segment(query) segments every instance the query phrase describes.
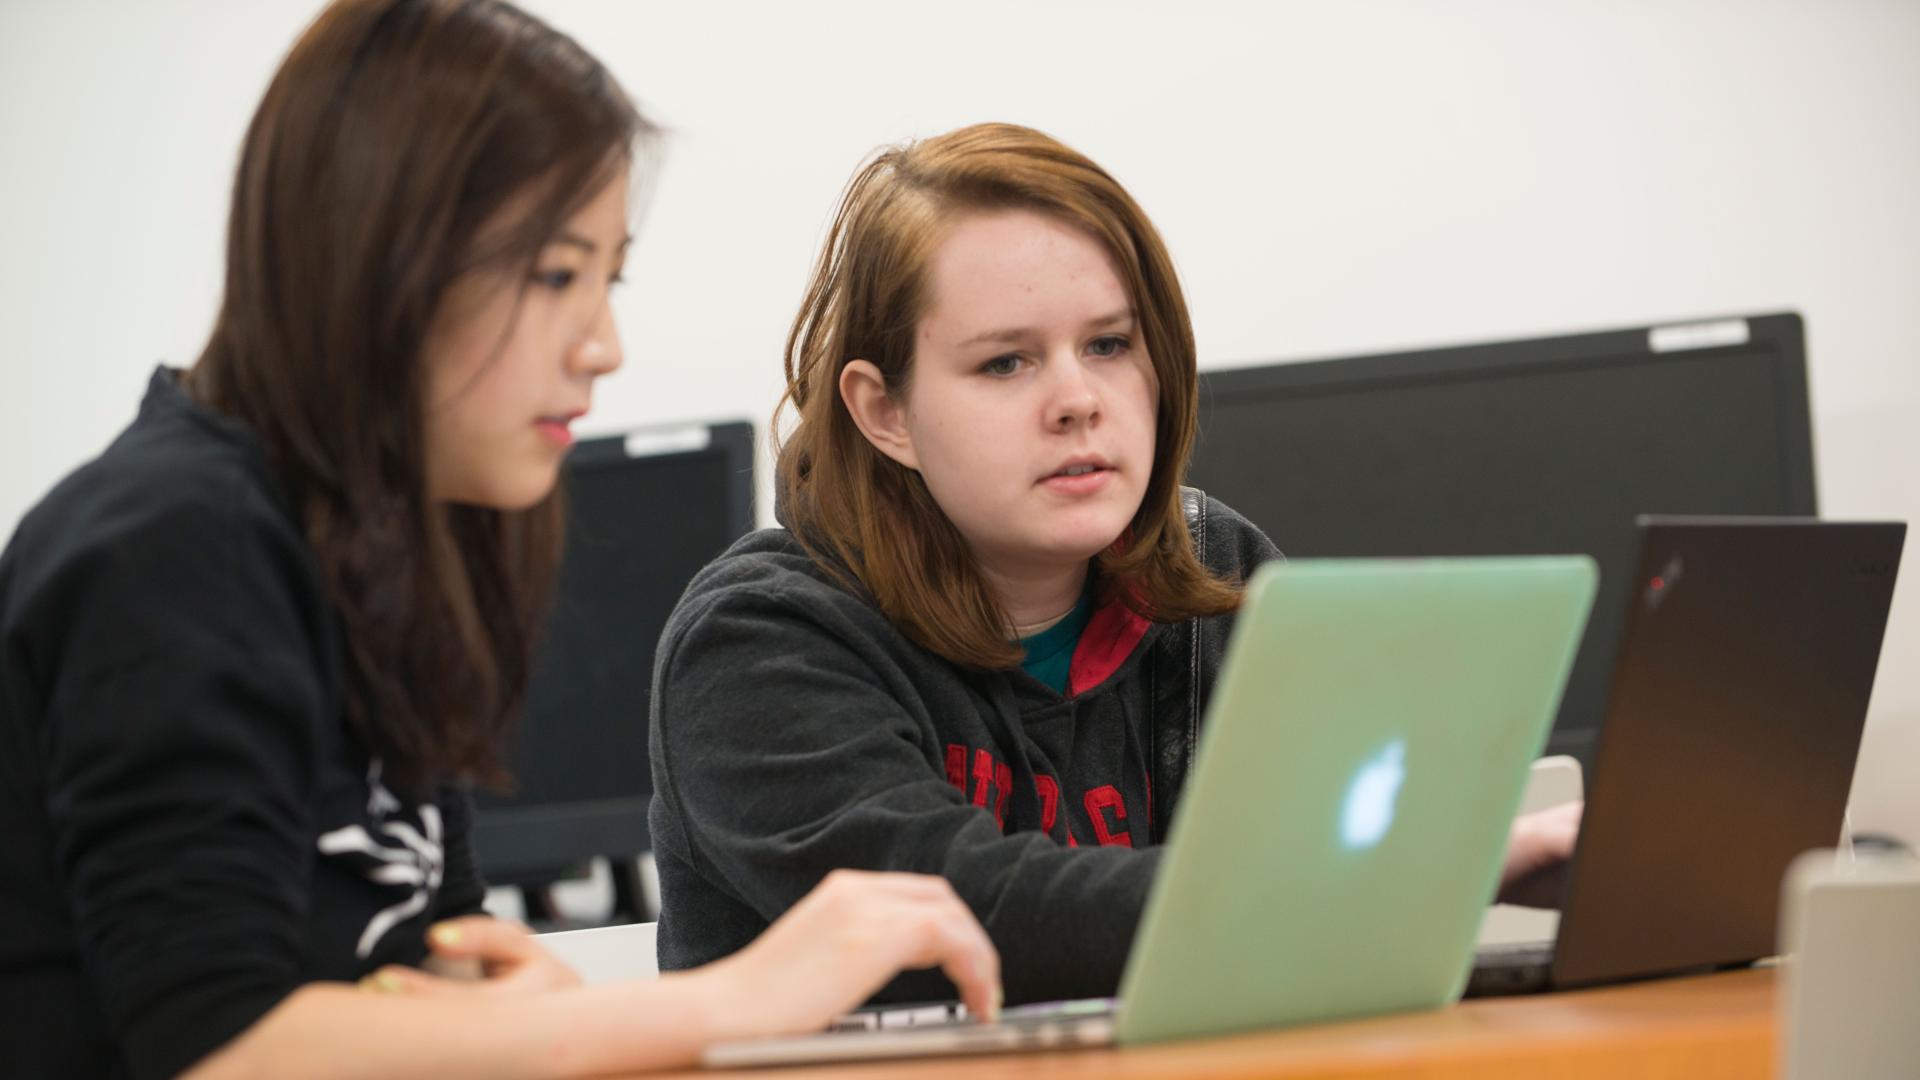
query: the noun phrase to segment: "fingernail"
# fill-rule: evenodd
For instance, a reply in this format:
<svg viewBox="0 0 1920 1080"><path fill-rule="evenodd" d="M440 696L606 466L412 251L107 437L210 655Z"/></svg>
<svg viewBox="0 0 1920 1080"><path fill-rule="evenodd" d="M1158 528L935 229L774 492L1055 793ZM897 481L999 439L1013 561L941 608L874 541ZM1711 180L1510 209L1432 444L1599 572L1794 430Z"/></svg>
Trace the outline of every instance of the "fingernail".
<svg viewBox="0 0 1920 1080"><path fill-rule="evenodd" d="M404 988L402 982L396 975L383 969L362 978L357 985L363 990L381 993L400 993Z"/></svg>
<svg viewBox="0 0 1920 1080"><path fill-rule="evenodd" d="M1002 987L996 985L993 989L990 1004L990 1013L987 1018L988 1022L997 1021L1001 1013L1004 999L1004 992Z"/></svg>
<svg viewBox="0 0 1920 1080"><path fill-rule="evenodd" d="M455 946L460 942L462 934L459 927L451 923L441 923L432 927L429 932L429 936L432 943L442 946Z"/></svg>

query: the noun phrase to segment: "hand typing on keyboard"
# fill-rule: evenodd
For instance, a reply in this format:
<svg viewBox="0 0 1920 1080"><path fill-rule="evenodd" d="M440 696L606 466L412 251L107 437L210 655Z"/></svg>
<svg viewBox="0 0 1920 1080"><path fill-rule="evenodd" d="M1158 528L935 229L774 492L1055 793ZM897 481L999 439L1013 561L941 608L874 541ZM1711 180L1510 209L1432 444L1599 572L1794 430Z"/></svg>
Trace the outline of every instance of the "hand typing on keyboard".
<svg viewBox="0 0 1920 1080"><path fill-rule="evenodd" d="M719 1032L719 1039L819 1031L834 1015L868 997L901 970L939 966L954 983L971 1015L997 1016L1001 997L998 953L973 914L945 880L932 875L835 871L751 944L731 957L674 977L700 979L699 986L712 988L715 1017L740 1016L741 1032ZM743 1000L754 1003L750 1011L737 1008ZM809 972L809 978L793 978L794 972Z"/></svg>

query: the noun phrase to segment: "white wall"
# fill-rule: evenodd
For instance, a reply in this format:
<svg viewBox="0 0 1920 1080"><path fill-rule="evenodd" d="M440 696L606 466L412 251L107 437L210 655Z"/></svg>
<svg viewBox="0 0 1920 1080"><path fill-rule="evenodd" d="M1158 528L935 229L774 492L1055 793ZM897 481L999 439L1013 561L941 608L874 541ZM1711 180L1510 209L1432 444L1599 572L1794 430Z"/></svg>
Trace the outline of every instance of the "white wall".
<svg viewBox="0 0 1920 1080"><path fill-rule="evenodd" d="M839 186L877 143L994 117L1047 128L1109 166L1158 220L1185 274L1205 367L1569 331L1712 314L1795 308L1807 316L1820 495L1828 516L1920 518L1920 4L1910 0L1291 2L1263 4L1016 2L623 3L618 0L534 0L531 6L591 46L676 135L619 306L631 363L602 390L588 430L691 417L766 417L776 399L783 334ZM130 418L148 368L194 356L216 305L227 182L244 125L275 64L317 6L308 0L6 0L0 7L0 283L7 332L0 367L0 530ZM1856 793L1855 826L1891 828L1920 841L1920 567L1909 567L1896 602Z"/></svg>

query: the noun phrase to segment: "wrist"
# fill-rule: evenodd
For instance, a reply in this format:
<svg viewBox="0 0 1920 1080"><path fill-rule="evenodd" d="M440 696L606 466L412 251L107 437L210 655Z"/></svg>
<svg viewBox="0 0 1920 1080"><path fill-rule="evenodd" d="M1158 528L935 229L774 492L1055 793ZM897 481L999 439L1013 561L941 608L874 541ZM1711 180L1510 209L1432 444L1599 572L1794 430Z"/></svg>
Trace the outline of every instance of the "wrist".
<svg viewBox="0 0 1920 1080"><path fill-rule="evenodd" d="M765 1016L754 1025L756 1011L748 1000L735 957L729 957L692 970L661 975L660 980L671 999L681 1003L684 1028L700 1047L716 1042L747 1037L765 1028Z"/></svg>
<svg viewBox="0 0 1920 1080"><path fill-rule="evenodd" d="M596 1076L655 1070L696 1068L705 1045L730 1037L726 1025L731 1014L725 1008L730 992L722 980L701 979L700 972L669 973L656 978L539 993L523 999L550 1022L549 1054L535 1074L562 1076Z"/></svg>

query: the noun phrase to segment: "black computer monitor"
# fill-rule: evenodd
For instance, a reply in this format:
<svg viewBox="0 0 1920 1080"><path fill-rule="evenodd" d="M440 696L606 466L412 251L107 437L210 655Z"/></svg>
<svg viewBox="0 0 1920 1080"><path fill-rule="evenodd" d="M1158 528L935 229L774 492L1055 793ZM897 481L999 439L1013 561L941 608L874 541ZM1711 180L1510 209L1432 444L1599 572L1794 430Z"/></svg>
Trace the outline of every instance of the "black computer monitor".
<svg viewBox="0 0 1920 1080"><path fill-rule="evenodd" d="M1252 519L1291 557L1589 553L1601 564L1601 589L1548 748L1589 761L1625 610L1638 515L1814 515L1816 506L1802 323L1798 314L1771 315L1202 373L1199 430L1189 480Z"/></svg>
<svg viewBox="0 0 1920 1080"><path fill-rule="evenodd" d="M647 813L651 792L647 731L653 653L666 620L692 576L754 525L752 425L739 422L649 429L577 443L567 461L568 535L552 620L543 640L511 764L517 787L511 796L479 795L473 843L481 871L496 882L533 882L595 857L636 855L650 849Z"/></svg>

